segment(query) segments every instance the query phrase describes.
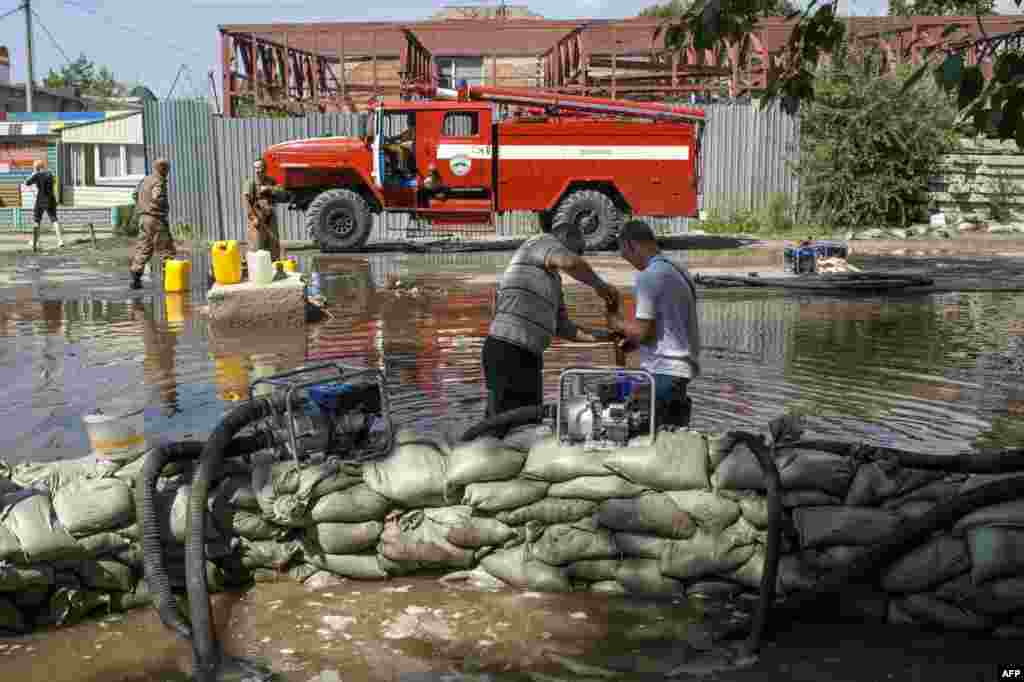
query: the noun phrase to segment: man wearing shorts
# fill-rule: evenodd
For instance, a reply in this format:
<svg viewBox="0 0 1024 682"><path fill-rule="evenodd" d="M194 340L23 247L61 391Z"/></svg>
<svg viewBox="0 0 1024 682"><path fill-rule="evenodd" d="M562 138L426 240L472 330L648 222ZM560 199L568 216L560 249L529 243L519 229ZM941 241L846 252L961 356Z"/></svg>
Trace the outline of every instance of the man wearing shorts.
<svg viewBox="0 0 1024 682"><path fill-rule="evenodd" d="M55 180L53 174L47 169L45 161L36 161L33 165L34 172L25 182L26 187L34 185L37 190L34 211L34 226L31 241L33 251L37 251L41 222L44 213L48 215L54 227L58 240L58 247L65 247L58 219L57 208L57 202L55 194Z"/></svg>

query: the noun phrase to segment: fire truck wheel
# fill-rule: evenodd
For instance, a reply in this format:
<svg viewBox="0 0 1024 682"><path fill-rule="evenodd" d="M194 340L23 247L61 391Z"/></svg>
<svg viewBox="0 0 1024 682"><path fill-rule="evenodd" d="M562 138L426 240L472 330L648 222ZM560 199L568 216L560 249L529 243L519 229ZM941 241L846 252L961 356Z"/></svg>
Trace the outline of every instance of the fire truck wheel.
<svg viewBox="0 0 1024 682"><path fill-rule="evenodd" d="M306 212L306 226L314 239L323 251L348 250L361 247L368 239L372 229L373 217L367 202L356 192L345 189L332 189L321 193L310 204Z"/></svg>
<svg viewBox="0 0 1024 682"><path fill-rule="evenodd" d="M579 225L582 229L587 250L591 251L607 248L614 241L623 222L624 215L607 195L597 190L584 189L575 191L566 197L558 206L554 215L553 224L568 222Z"/></svg>

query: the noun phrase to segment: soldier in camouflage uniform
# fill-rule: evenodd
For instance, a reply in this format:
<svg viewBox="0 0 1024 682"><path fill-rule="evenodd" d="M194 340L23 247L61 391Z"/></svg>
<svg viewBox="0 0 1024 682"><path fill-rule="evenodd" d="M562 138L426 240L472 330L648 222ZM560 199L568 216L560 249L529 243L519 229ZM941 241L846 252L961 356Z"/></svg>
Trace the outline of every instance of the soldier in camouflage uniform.
<svg viewBox="0 0 1024 682"><path fill-rule="evenodd" d="M254 164L255 176L247 181L244 191L244 201L247 213L247 242L250 250L266 250L270 252L272 261L281 260L281 249L279 231L273 206L273 199L281 192L273 179L265 174L265 164L263 160L257 160Z"/></svg>
<svg viewBox="0 0 1024 682"><path fill-rule="evenodd" d="M170 168L169 161L159 158L154 164L154 172L144 179L140 188L136 212L140 217L140 237L136 245L135 254L131 265L132 289L142 288L141 279L146 264L155 253L162 260L173 259L177 256L168 221L169 211L167 180Z"/></svg>

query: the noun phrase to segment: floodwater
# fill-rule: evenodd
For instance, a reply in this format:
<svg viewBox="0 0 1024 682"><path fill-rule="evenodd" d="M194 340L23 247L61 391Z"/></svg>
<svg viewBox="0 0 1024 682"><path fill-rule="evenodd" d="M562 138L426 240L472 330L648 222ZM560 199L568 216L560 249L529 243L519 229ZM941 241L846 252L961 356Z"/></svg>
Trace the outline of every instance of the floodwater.
<svg viewBox="0 0 1024 682"><path fill-rule="evenodd" d="M211 328L204 316L200 283L191 294L130 293L121 274L84 272L71 263L44 271L20 268L10 276L0 304L0 449L8 460L65 458L88 452L81 416L109 399L131 396L146 406L147 432L162 439L207 434L253 379L310 362L334 360L385 371L396 426L439 434L465 427L483 414L485 393L481 378L480 349L487 329L495 282L510 254L302 256L302 269L316 271L332 317L304 330L252 333ZM1024 434L1024 292L971 291L934 294L842 297L752 289L703 291L699 305L704 343L703 374L689 389L695 403L693 425L698 429L760 428L783 412L805 414L814 434L934 452L951 452L983 445L1020 445ZM545 356L546 398L555 399L558 373L569 365L612 366L616 359L610 344L555 343ZM565 288L572 317L582 325L604 325L603 304L590 289L574 285ZM633 271L616 258L597 257L596 268L621 287L631 310ZM734 266L766 270L765 253L731 258ZM993 268L999 259L987 258L977 266ZM700 258L690 268L702 272Z"/></svg>
<svg viewBox="0 0 1024 682"><path fill-rule="evenodd" d="M483 415L484 397L479 361L497 276L511 255L390 255L299 257L303 271L314 272L332 316L303 330L253 334L212 329L202 312L201 282L183 296L131 292L121 274L90 271L71 260L42 271L21 263L0 281L0 448L8 461L80 457L89 449L80 417L110 398L132 396L146 406L146 429L155 439L206 435L256 378L306 363L333 360L385 371L396 426L441 435L462 429ZM942 453L989 445L1024 445L1024 292L958 290L950 293L836 297L777 291L704 289L699 303L704 343L703 376L691 385L696 429L761 428L780 413L804 413L815 435ZM603 680L618 671L627 679L662 679L670 671L684 679L710 679L733 658L716 636L748 621L752 602L708 603L691 599L654 603L595 594L540 595L510 590L483 592L423 577L371 584L347 580L312 591L289 584L263 584L243 594L217 595L215 612L228 653L258 658L291 682L318 680ZM894 638L894 630L808 628L767 648L762 665L727 679L844 680L923 678L931 660L939 679L974 679L1011 651L1004 643L914 633ZM188 647L165 631L150 608L68 628L0 641L0 671L5 678L108 682L184 679L191 663ZM568 366L611 366L616 361L610 345L556 343L544 358L547 398L554 399L558 373ZM765 270L781 265L763 254L701 260L700 254L670 254L700 272L704 266ZM567 285L569 313L580 325L603 325L603 305L591 290ZM596 268L622 289L632 310L632 270L612 257L597 257ZM1000 264L1021 282L1021 263L988 258L960 264L980 270ZM202 254L195 255L194 273L204 272ZM461 671L466 677L440 677L447 671Z"/></svg>

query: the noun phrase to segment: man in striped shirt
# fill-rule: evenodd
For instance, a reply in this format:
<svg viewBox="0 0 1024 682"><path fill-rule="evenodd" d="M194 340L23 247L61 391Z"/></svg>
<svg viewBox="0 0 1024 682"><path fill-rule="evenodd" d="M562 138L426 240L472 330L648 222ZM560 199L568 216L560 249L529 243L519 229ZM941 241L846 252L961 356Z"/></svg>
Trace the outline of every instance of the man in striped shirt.
<svg viewBox="0 0 1024 682"><path fill-rule="evenodd" d="M585 242L580 226L564 223L553 226L551 232L530 238L518 249L504 273L498 291L494 315L482 353L482 364L488 390L487 417L523 407L543 404L542 356L555 336L584 343L609 338L608 331L578 328L568 317L563 296L560 272L565 272L575 279L595 289L611 309L618 309L619 293L596 274L582 257Z"/></svg>

